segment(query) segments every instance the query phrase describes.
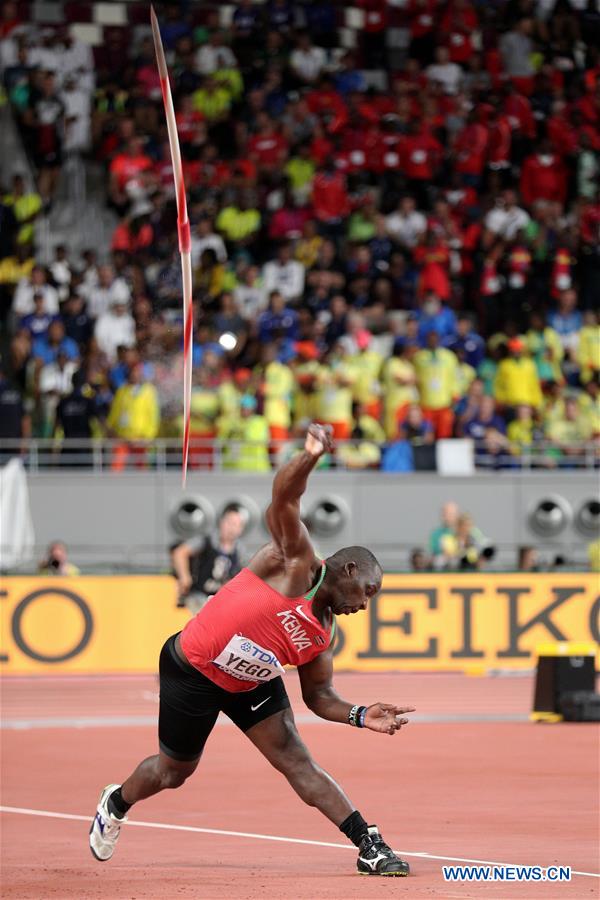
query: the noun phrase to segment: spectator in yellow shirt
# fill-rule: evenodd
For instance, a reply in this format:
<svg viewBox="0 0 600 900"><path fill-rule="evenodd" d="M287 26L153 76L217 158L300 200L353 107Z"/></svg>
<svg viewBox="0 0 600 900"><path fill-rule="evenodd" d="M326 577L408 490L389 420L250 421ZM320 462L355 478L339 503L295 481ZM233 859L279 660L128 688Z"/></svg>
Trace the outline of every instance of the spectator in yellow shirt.
<svg viewBox="0 0 600 900"><path fill-rule="evenodd" d="M346 440L350 438L353 426L352 406L353 402L353 386L356 379L356 370L349 362L345 348L342 342L338 342L330 355L328 364L323 370L322 384L319 401L319 421L332 426L334 440Z"/></svg>
<svg viewBox="0 0 600 900"><path fill-rule="evenodd" d="M242 193L237 204L233 203L222 209L216 220L216 227L223 235L226 241L237 244L250 244L256 237L261 225L261 217L258 209L249 207L248 198Z"/></svg>
<svg viewBox="0 0 600 900"><path fill-rule="evenodd" d="M357 404L353 412L356 424L352 433L352 441L339 446L336 455L339 463L348 469L359 470L370 468L378 468L381 460L381 450L379 445L385 441L385 433L378 421L366 413L363 407Z"/></svg>
<svg viewBox="0 0 600 900"><path fill-rule="evenodd" d="M459 394L458 359L452 351L439 346L439 334L432 329L427 336L427 349L420 350L414 355L413 362L415 367L421 405L425 418L434 426L436 439L452 437L454 418L453 403Z"/></svg>
<svg viewBox="0 0 600 900"><path fill-rule="evenodd" d="M298 427L302 423L303 430L307 430L304 423L318 420L320 415L320 389L322 385L325 372L319 361L319 351L317 345L312 341L301 341L296 343L295 348L298 357L291 363L295 385L293 398L294 426Z"/></svg>
<svg viewBox="0 0 600 900"><path fill-rule="evenodd" d="M130 453L134 457L137 467L145 467L147 459L147 443L157 437L160 421L160 412L158 398L155 387L144 379L143 363L137 362L131 368L128 375L128 381L117 390L111 406L107 420L108 434L120 440L114 448L111 468L118 472L125 468Z"/></svg>
<svg viewBox="0 0 600 900"><path fill-rule="evenodd" d="M232 99L230 91L225 87L221 85L213 78L207 77L204 81L202 87L195 91L192 96L193 105L195 110L201 113L208 122L212 124L224 119L229 115Z"/></svg>
<svg viewBox="0 0 600 900"><path fill-rule="evenodd" d="M534 425L535 425L531 406L526 404L522 404L517 407L515 417L508 426L507 431L507 436L510 442L510 452L516 456L521 456L524 450L530 448L533 443Z"/></svg>
<svg viewBox="0 0 600 900"><path fill-rule="evenodd" d="M498 367L494 383L494 396L498 403L504 406L515 407L522 405L530 406L536 409L541 407L543 399L537 370L534 362L528 357L524 356L525 344L520 338L512 338L507 345L510 356L501 361Z"/></svg>
<svg viewBox="0 0 600 900"><path fill-rule="evenodd" d="M395 439L398 434L399 425L404 419L410 405L418 401L417 380L415 368L409 358L407 345L405 339L397 338L394 344L392 356L384 363L382 374L382 380L384 395L384 419L386 436L390 439Z"/></svg>
<svg viewBox="0 0 600 900"><path fill-rule="evenodd" d="M359 330L354 336L357 348L357 352L348 357L348 363L355 373L353 384L353 397L354 401L364 406L367 413L378 420L381 413L381 385L379 379L384 360L383 356L375 350L370 349L371 341L371 334L365 330Z"/></svg>
<svg viewBox="0 0 600 900"><path fill-rule="evenodd" d="M581 411L576 397L571 395L565 398L564 405L564 418L550 422L547 434L551 441L566 455L571 457L580 456L585 452L583 444L592 438L592 423L589 416Z"/></svg>
<svg viewBox="0 0 600 900"><path fill-rule="evenodd" d="M288 439L291 425L291 404L294 380L290 367L277 360L278 349L276 344L268 344L262 348L262 384L261 389L264 400L264 416L268 423L271 441L284 441Z"/></svg>
<svg viewBox="0 0 600 900"><path fill-rule="evenodd" d="M229 465L239 471L252 472L261 472L270 471L271 467L269 456L269 427L265 417L257 413L257 402L254 396L247 394L241 398L240 405L241 419L232 424L229 434L225 434L230 440L239 441L239 444L231 449L231 454L228 458L232 460Z"/></svg>
<svg viewBox="0 0 600 900"><path fill-rule="evenodd" d="M579 345L578 349L577 360L580 366L580 376L581 380L585 385L594 375L600 371L600 325L598 322L598 314L589 309L584 315L584 325L579 334Z"/></svg>
<svg viewBox="0 0 600 900"><path fill-rule="evenodd" d="M559 383L564 383L561 367L564 351L559 335L554 329L546 325L545 317L539 313L532 313L530 320L530 328L525 336L526 346L536 366L540 380L545 381L553 380Z"/></svg>
<svg viewBox="0 0 600 900"><path fill-rule="evenodd" d="M585 390L579 395L578 400L580 410L587 418L590 424L592 435L596 436L600 434L600 373L596 372L592 377L585 385Z"/></svg>
<svg viewBox="0 0 600 900"><path fill-rule="evenodd" d="M42 202L40 195L36 192L26 192L23 175L15 174L12 181L13 191L3 197L3 202L7 205L12 207L16 219L20 226L17 235L17 243L21 245L31 245L33 240L35 220L41 212Z"/></svg>

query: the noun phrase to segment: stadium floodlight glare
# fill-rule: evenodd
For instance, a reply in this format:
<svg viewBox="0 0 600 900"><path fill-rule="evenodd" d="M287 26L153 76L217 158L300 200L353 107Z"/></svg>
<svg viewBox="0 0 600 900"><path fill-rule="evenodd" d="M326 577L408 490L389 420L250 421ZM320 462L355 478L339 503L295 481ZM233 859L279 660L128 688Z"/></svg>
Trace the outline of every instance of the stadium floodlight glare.
<svg viewBox="0 0 600 900"><path fill-rule="evenodd" d="M219 343L222 348L227 351L231 351L235 348L237 343L237 339L235 335L231 332L224 332L219 338Z"/></svg>

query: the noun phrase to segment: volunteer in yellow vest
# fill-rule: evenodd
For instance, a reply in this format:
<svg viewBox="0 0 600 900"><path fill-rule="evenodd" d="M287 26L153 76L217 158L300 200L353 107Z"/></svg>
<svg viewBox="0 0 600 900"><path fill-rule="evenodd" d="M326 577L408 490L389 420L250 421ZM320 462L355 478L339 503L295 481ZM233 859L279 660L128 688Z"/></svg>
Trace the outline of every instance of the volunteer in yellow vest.
<svg viewBox="0 0 600 900"><path fill-rule="evenodd" d="M410 405L418 401L418 392L416 386L416 371L408 356L408 349L405 339L397 338L394 344L392 356L385 362L382 372L382 380L384 392L384 416L386 436L390 439L397 439L399 423L404 420Z"/></svg>
<svg viewBox="0 0 600 900"><path fill-rule="evenodd" d="M349 356L348 361L355 374L353 385L353 400L365 407L367 413L377 419L381 416L381 384L379 379L383 364L383 356L370 348L371 342L371 334L365 330L360 330L355 335L355 341L358 349L356 353Z"/></svg>
<svg viewBox="0 0 600 900"><path fill-rule="evenodd" d="M328 363L323 370L319 407L319 421L332 426L334 440L346 440L350 438L353 426L352 406L353 402L353 388L356 378L356 370L348 360L346 351L342 342L338 342L330 354Z"/></svg>
<svg viewBox="0 0 600 900"><path fill-rule="evenodd" d="M293 412L294 426L298 427L302 422L302 431L306 430L306 421L310 422L319 420L320 414L320 392L326 370L319 362L319 351L317 345L312 341L302 341L295 344L297 356L291 363L295 386L293 401Z"/></svg>
<svg viewBox="0 0 600 900"><path fill-rule="evenodd" d="M457 351L457 357L458 361L456 377L457 389L457 398L461 399L467 395L469 388L477 376L476 370L464 360L465 353L464 349L460 348Z"/></svg>
<svg viewBox="0 0 600 900"><path fill-rule="evenodd" d="M385 442L385 432L379 421L368 414L360 404L355 404L353 411L355 426L351 435L352 441L339 447L336 454L338 463L349 469L358 470L378 467L381 460L381 452L380 445Z"/></svg>
<svg viewBox="0 0 600 900"><path fill-rule="evenodd" d="M537 409L541 407L543 399L537 370L534 362L528 357L524 356L525 344L520 338L512 338L507 345L509 357L501 361L498 367L494 383L494 396L498 403L504 406L514 407L521 405L527 405Z"/></svg>
<svg viewBox="0 0 600 900"><path fill-rule="evenodd" d="M127 382L118 389L113 400L107 420L108 435L120 439L114 448L111 469L118 471L125 469L130 452L135 459L137 467L144 467L146 463L147 442L151 441L157 436L160 422L160 411L157 393L155 387L144 379L143 363L138 362L131 367Z"/></svg>
<svg viewBox="0 0 600 900"><path fill-rule="evenodd" d="M458 395L459 390L457 357L452 351L439 346L439 334L433 330L427 334L427 349L420 350L415 355L413 361L416 372L420 401L425 419L433 425L437 439L451 437L453 432L454 418L453 404Z"/></svg>
<svg viewBox="0 0 600 900"><path fill-rule="evenodd" d="M229 113L232 101L232 97L230 91L225 87L219 84L216 79L209 77L204 79L203 86L193 93L192 98L194 109L202 114L209 124L212 124L227 117Z"/></svg>
<svg viewBox="0 0 600 900"><path fill-rule="evenodd" d="M216 220L216 227L223 235L226 241L237 244L250 242L253 237L260 228L261 224L260 212L255 208L249 208L247 198L241 193L237 206L233 204L222 209Z"/></svg>
<svg viewBox="0 0 600 900"><path fill-rule="evenodd" d="M17 236L17 244L22 245L32 244L34 232L34 222L41 210L42 204L40 195L35 192L26 193L23 175L17 174L13 178L13 192L3 197L3 202L7 205L12 207L15 217L20 226Z"/></svg>
<svg viewBox="0 0 600 900"><path fill-rule="evenodd" d="M257 413L257 402L255 397L251 395L243 395L240 405L241 421L241 442L236 455L235 468L240 471L251 472L261 472L270 471L271 467L269 457L269 427L265 417Z"/></svg>
<svg viewBox="0 0 600 900"><path fill-rule="evenodd" d="M214 441L217 434L217 420L221 411L220 394L220 378L203 365L193 371L193 380L190 407L190 437L189 464L191 468L212 468L214 452ZM180 434L183 434L183 418L180 422Z"/></svg>
<svg viewBox="0 0 600 900"><path fill-rule="evenodd" d="M261 390L264 401L264 416L268 423L271 441L283 441L288 440L291 423L291 405L294 380L290 367L282 363L277 359L278 349L275 344L264 345L262 352L262 379Z"/></svg>
<svg viewBox="0 0 600 900"><path fill-rule="evenodd" d="M596 374L600 371L600 325L598 321L598 314L591 310L587 310L584 315L584 325L579 334L579 344L577 356L577 360L580 366L580 379L585 384Z"/></svg>

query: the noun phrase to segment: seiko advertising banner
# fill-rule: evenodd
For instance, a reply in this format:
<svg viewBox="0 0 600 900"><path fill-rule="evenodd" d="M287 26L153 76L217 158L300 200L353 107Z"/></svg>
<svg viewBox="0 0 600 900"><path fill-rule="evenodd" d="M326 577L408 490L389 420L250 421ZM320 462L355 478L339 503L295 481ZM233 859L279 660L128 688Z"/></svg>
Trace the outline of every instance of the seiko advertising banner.
<svg viewBox="0 0 600 900"><path fill-rule="evenodd" d="M542 643L567 641L600 643L600 578L594 574L387 574L380 595L369 603L368 611L339 618L334 647L337 670L372 671L411 670L481 671L497 669L529 669L535 664L535 648ZM126 577L9 577L0 581L0 671L6 675L82 673L156 673L159 652L165 638L184 627L190 613L176 607L175 580L167 576L130 576Z"/></svg>

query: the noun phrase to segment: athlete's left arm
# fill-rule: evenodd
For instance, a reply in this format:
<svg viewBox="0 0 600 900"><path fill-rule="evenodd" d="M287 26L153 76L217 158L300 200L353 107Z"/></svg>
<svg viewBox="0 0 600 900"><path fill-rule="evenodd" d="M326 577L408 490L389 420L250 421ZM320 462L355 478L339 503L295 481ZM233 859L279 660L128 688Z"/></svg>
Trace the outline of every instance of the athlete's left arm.
<svg viewBox="0 0 600 900"><path fill-rule="evenodd" d="M349 724L349 715L354 705L339 697L333 687L333 652L328 649L308 663L298 667L303 699L308 708L321 718L340 723ZM411 707L399 707L392 704L378 702L367 707L363 726L371 730L392 735L409 721L403 715L415 709Z"/></svg>

